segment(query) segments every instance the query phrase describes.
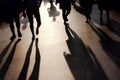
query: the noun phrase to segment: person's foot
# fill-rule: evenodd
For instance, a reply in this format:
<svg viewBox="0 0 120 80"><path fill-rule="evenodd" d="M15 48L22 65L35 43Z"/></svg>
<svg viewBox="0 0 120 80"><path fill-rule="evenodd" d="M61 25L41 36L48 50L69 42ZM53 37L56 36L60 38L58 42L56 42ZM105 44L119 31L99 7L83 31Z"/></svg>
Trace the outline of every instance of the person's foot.
<svg viewBox="0 0 120 80"><path fill-rule="evenodd" d="M67 24L65 20L64 23L65 26Z"/></svg>
<svg viewBox="0 0 120 80"><path fill-rule="evenodd" d="M40 34L39 33L39 27L37 27L36 30L36 35Z"/></svg>
<svg viewBox="0 0 120 80"><path fill-rule="evenodd" d="M69 23L64 23L65 27L69 27Z"/></svg>
<svg viewBox="0 0 120 80"><path fill-rule="evenodd" d="M68 21L68 20L67 16L65 20Z"/></svg>
<svg viewBox="0 0 120 80"><path fill-rule="evenodd" d="M10 40L14 40L16 37L17 36L13 35L10 37Z"/></svg>
<svg viewBox="0 0 120 80"><path fill-rule="evenodd" d="M32 37L32 40L36 39L35 38L34 34Z"/></svg>
<svg viewBox="0 0 120 80"><path fill-rule="evenodd" d="M22 35L20 31L18 31L18 37L22 37Z"/></svg>

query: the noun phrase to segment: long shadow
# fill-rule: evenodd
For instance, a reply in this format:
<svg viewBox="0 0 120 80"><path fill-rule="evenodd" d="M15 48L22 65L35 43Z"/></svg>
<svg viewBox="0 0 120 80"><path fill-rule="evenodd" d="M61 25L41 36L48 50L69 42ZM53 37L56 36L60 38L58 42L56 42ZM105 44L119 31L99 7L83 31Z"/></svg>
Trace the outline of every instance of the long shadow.
<svg viewBox="0 0 120 80"><path fill-rule="evenodd" d="M11 51L9 55L6 60L6 62L5 62L0 70L0 80L4 80L4 78L6 74L7 70L8 70L13 58L16 48L17 44L19 43L21 39L18 39L15 43L12 50Z"/></svg>
<svg viewBox="0 0 120 80"><path fill-rule="evenodd" d="M30 80L39 80L39 74L40 66L40 62L41 56L40 58L40 53L38 45L38 37L36 40L35 46L36 44L36 51L35 62L34 66L33 71L29 79Z"/></svg>
<svg viewBox="0 0 120 80"><path fill-rule="evenodd" d="M64 53L64 56L68 64L71 71L72 72L75 79L76 80L107 80L107 78L103 77L101 76L103 75L98 72L96 67L93 62L91 56L90 58L90 54L89 54L87 49L84 43L83 42L74 31L70 28L68 24L65 24L65 29L69 39L66 41L66 42L71 54L68 54Z"/></svg>
<svg viewBox="0 0 120 80"><path fill-rule="evenodd" d="M116 22L115 20L111 19L109 24L107 26L108 29L113 32L117 35L120 36L120 23Z"/></svg>
<svg viewBox="0 0 120 80"><path fill-rule="evenodd" d="M17 80L26 80L27 73L30 61L30 57L33 45L34 40L33 39L28 49L25 60L23 67Z"/></svg>
<svg viewBox="0 0 120 80"><path fill-rule="evenodd" d="M90 47L87 46L87 48L89 52L90 53L96 67L98 72L102 75L100 76L106 80L108 80L106 76L105 75L104 71L103 70L96 57Z"/></svg>
<svg viewBox="0 0 120 80"><path fill-rule="evenodd" d="M120 42L118 41L113 40L112 38L108 36L105 32L98 28L91 22L89 23L94 32L100 37L100 42L105 52L110 56L111 56L111 57L120 67L120 51L119 46L120 48Z"/></svg>
<svg viewBox="0 0 120 80"><path fill-rule="evenodd" d="M6 54L10 47L13 42L13 41L12 39L9 43L0 54L0 65L1 63L3 58Z"/></svg>
<svg viewBox="0 0 120 80"><path fill-rule="evenodd" d="M56 17L60 15L60 14L59 10L58 12L55 6L53 4L51 7L47 9L48 13L49 13L49 17L53 17L53 21L56 21Z"/></svg>

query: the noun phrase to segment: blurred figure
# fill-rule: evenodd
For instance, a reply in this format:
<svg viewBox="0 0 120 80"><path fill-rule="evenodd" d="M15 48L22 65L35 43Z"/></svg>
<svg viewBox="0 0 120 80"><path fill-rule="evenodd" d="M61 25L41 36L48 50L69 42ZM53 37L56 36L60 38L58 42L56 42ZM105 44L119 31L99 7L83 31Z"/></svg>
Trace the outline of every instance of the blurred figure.
<svg viewBox="0 0 120 80"><path fill-rule="evenodd" d="M53 21L56 21L56 17L59 16L60 12L58 11L57 10L55 6L53 4L51 7L47 9L48 13L49 13L49 17L53 17Z"/></svg>
<svg viewBox="0 0 120 80"><path fill-rule="evenodd" d="M35 39L34 28L33 19L33 15L36 19L37 23L36 33L38 36L39 32L39 28L41 24L40 14L39 9L39 8L41 4L42 0L25 0L26 10L27 15L30 23L30 29L32 33L32 39Z"/></svg>
<svg viewBox="0 0 120 80"><path fill-rule="evenodd" d="M10 39L10 40L14 40L16 37L14 29L14 21L15 21L17 29L18 37L22 37L22 35L20 31L20 24L19 15L21 11L22 13L23 7L23 1L21 0L4 0L3 5L4 3L6 13L6 17L8 24L9 22L11 33L12 31L12 35Z"/></svg>
<svg viewBox="0 0 120 80"><path fill-rule="evenodd" d="M107 19L107 23L111 22L109 20L110 5L110 0L98 0L98 8L100 11L100 21L102 25L103 23L102 18L103 10L107 11L106 12Z"/></svg>
<svg viewBox="0 0 120 80"><path fill-rule="evenodd" d="M56 4L59 3L60 7L60 8L62 11L62 16L64 21L64 25L68 20L67 16L70 14L71 10L71 0L56 0Z"/></svg>
<svg viewBox="0 0 120 80"><path fill-rule="evenodd" d="M90 15L92 11L92 6L94 2L94 0L79 0L80 4L84 10L86 19L86 23L88 23L91 19Z"/></svg>

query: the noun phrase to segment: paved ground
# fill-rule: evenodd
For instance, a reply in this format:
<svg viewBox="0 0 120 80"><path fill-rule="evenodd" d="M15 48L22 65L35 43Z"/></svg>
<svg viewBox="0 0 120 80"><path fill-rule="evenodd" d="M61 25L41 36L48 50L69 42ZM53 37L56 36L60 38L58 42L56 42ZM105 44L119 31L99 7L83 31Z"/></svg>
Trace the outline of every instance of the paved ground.
<svg viewBox="0 0 120 80"><path fill-rule="evenodd" d="M59 10L58 5L54 7L53 7L51 11L49 10L50 6L48 2L43 2L40 9L41 16L41 20L42 24L39 30L40 32L38 36L36 36L36 39L32 41L31 36L31 34L29 26L28 19L26 18L21 17L21 31L23 35L21 39L16 38L13 42L9 40L11 33L9 29L8 24L4 23L1 25L0 30L0 80L120 80L120 48L119 50L120 43L119 26L116 22L111 19L112 21L113 22L108 25L100 25L98 15L93 13L92 14L93 21L89 24L85 23L85 19L84 15L83 15L74 9L72 8L71 14L69 16L69 24L64 26L61 14L61 10ZM36 20L34 20L35 29L36 27ZM93 12L98 12L95 8Z"/></svg>

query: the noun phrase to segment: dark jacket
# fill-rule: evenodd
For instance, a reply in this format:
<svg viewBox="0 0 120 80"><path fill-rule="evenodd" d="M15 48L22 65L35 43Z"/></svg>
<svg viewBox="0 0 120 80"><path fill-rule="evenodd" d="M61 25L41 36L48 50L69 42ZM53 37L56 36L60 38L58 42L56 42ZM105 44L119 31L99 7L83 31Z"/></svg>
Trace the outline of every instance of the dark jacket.
<svg viewBox="0 0 120 80"><path fill-rule="evenodd" d="M60 5L60 9L70 9L71 7L71 0L61 0L59 1Z"/></svg>
<svg viewBox="0 0 120 80"><path fill-rule="evenodd" d="M89 6L93 5L94 1L95 0L79 0L80 5L83 6Z"/></svg>
<svg viewBox="0 0 120 80"><path fill-rule="evenodd" d="M22 12L24 6L24 2L21 0L3 0L3 4L4 4L6 10L11 14L17 14L21 12Z"/></svg>

